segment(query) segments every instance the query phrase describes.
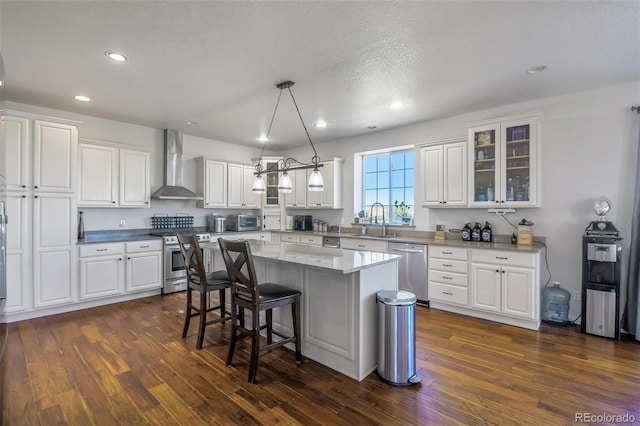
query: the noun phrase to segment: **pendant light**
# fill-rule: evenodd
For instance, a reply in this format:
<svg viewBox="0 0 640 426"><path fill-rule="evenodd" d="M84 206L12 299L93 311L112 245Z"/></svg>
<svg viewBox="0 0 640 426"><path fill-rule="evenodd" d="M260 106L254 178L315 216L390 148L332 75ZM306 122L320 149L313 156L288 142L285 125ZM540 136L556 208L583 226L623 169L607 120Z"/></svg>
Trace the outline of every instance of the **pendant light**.
<svg viewBox="0 0 640 426"><path fill-rule="evenodd" d="M260 158L256 164L254 173L256 177L253 183L252 190L255 194L261 194L266 193L266 186L262 174L274 172L281 173L278 183L278 191L281 193L291 193L293 189L292 181L288 171L303 169L313 169L308 182L308 191L323 191L324 187L323 179L321 174L319 168L323 166L314 146L295 99L290 88L295 84L293 81L286 81L275 85L280 90L276 104L267 133L265 143L262 148ZM286 89L288 90L293 102L307 137L313 151L313 155L311 159L311 164L306 164L290 157L286 159L277 161L272 167L265 169L262 164L262 160L265 146L268 140L278 107L281 99L282 93Z"/></svg>

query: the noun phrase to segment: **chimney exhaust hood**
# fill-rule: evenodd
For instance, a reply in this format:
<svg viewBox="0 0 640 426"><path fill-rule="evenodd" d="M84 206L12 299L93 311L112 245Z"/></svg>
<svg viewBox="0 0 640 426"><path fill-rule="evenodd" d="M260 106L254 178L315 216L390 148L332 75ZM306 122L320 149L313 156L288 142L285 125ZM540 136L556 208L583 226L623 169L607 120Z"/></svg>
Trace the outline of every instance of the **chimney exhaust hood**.
<svg viewBox="0 0 640 426"><path fill-rule="evenodd" d="M179 200L202 200L205 198L198 195L183 186L183 137L182 133L176 130L165 129L164 133L165 155L165 185L153 194L152 198L160 199Z"/></svg>

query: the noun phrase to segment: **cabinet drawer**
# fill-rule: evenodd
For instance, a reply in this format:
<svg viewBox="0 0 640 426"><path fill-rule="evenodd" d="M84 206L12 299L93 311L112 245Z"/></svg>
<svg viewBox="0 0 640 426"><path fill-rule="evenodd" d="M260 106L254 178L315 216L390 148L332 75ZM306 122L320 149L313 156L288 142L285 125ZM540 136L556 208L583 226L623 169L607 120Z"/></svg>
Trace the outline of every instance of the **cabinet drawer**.
<svg viewBox="0 0 640 426"><path fill-rule="evenodd" d="M296 243L300 242L300 237L299 235L291 234L281 234L280 241L285 242L296 242Z"/></svg>
<svg viewBox="0 0 640 426"><path fill-rule="evenodd" d="M442 259L450 259L466 261L467 259L467 249L461 248L450 247L442 246L429 246L429 256Z"/></svg>
<svg viewBox="0 0 640 426"><path fill-rule="evenodd" d="M345 249L358 250L370 251L375 252L380 252L387 253L387 242L353 238L341 238L341 248Z"/></svg>
<svg viewBox="0 0 640 426"><path fill-rule="evenodd" d="M467 288L448 285L444 284L429 282L429 299L431 300L467 306Z"/></svg>
<svg viewBox="0 0 640 426"><path fill-rule="evenodd" d="M95 244L79 245L79 257L106 256L106 255L121 254L124 252L124 243L107 243L105 244Z"/></svg>
<svg viewBox="0 0 640 426"><path fill-rule="evenodd" d="M322 237L320 236L301 236L300 239L300 243L313 245L322 246Z"/></svg>
<svg viewBox="0 0 640 426"><path fill-rule="evenodd" d="M158 251L162 250L163 246L162 240L151 240L147 241L127 242L126 245L126 252L129 253L143 252L152 251Z"/></svg>
<svg viewBox="0 0 640 426"><path fill-rule="evenodd" d="M430 282L431 281L447 284L467 287L467 273L463 274L450 272L446 272L437 270L430 269L428 278Z"/></svg>
<svg viewBox="0 0 640 426"><path fill-rule="evenodd" d="M511 266L519 266L531 268L536 267L536 254L532 253L524 253L507 251L491 250L484 250L474 249L472 252L472 261L493 264Z"/></svg>
<svg viewBox="0 0 640 426"><path fill-rule="evenodd" d="M454 272L459 273L466 274L468 271L468 264L466 261L446 260L437 258L433 258L429 257L429 268L438 271Z"/></svg>

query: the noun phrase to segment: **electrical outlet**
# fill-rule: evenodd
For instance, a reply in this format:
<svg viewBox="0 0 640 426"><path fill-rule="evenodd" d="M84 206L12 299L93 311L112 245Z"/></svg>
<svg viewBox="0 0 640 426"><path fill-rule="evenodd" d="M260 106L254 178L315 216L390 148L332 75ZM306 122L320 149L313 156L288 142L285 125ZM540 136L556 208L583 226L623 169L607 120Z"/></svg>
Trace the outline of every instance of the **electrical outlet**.
<svg viewBox="0 0 640 426"><path fill-rule="evenodd" d="M344 225L345 223L345 219L343 218L341 218L341 225Z"/></svg>
<svg viewBox="0 0 640 426"><path fill-rule="evenodd" d="M573 291L573 300L576 301L581 301L581 291Z"/></svg>
<svg viewBox="0 0 640 426"><path fill-rule="evenodd" d="M121 219L119 223L120 228L121 227L125 227L125 220L123 219Z"/></svg>

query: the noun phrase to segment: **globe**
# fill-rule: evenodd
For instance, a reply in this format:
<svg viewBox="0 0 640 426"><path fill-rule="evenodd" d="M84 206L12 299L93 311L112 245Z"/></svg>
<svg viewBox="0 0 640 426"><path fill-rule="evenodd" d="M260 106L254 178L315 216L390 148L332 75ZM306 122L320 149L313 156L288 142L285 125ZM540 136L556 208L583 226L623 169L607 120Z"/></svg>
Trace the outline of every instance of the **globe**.
<svg viewBox="0 0 640 426"><path fill-rule="evenodd" d="M596 199L594 203L594 209L600 220L604 220L605 215L608 213L611 208L611 202L607 197L601 196Z"/></svg>

